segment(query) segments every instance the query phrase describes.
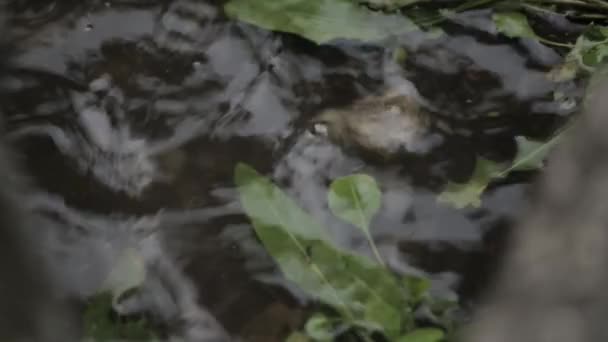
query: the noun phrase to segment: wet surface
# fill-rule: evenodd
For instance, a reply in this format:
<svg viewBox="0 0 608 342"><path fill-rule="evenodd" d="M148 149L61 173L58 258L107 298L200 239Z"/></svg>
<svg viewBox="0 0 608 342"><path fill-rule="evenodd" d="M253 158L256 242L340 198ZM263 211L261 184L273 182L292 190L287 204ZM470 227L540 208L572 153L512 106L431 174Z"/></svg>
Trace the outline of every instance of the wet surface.
<svg viewBox="0 0 608 342"><path fill-rule="evenodd" d="M123 250L136 247L154 267L158 284L149 285L156 297L138 303L166 318L207 307L230 332L250 340L271 341L262 333L281 335L298 325L307 302L284 281L256 239L240 207L232 178L235 165L244 161L275 180L306 209L329 227L336 242L354 251L370 255L364 236L332 217L324 200L330 180L357 171L375 176L384 192L383 207L373 223L373 234L381 253L395 270L422 272L432 277L439 291L457 291L465 304L474 299L496 267L509 228L526 209L529 175L517 175L491 187L485 194L482 209L457 210L435 200L445 182L469 179L477 155L501 161L515 156L514 135L546 138L573 110L552 100L555 89L581 96L575 85L556 85L545 78L545 72L561 59L556 52L533 41L516 42L495 36L486 12L472 12L445 26L447 34L432 38L417 32L380 45L345 42L320 47L295 36L272 33L226 19L217 5L195 0L158 1L14 1L10 3L8 17L13 49L11 69L0 80L10 135L33 179L31 207L44 214L41 232L58 280L76 296L90 295ZM442 135L443 145L424 156L383 165L309 133L309 120L321 109L349 104L368 95L380 93L386 84L407 84L432 106L436 119L451 127L451 133ZM404 46L409 52L404 68L394 68L389 57L396 46ZM285 328L260 333L258 326L271 323ZM189 315L194 327L203 316Z"/></svg>

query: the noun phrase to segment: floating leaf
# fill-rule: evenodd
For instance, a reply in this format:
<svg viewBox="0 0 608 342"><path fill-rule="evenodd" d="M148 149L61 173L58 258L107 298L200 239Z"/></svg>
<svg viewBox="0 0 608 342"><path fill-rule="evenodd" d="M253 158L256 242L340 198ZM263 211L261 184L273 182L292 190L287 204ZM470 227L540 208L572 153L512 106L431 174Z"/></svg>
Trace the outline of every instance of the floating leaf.
<svg viewBox="0 0 608 342"><path fill-rule="evenodd" d="M548 142L543 142L530 140L522 136L515 137L518 148L517 156L509 170L533 170L542 168L546 157L551 148L555 144L555 140Z"/></svg>
<svg viewBox="0 0 608 342"><path fill-rule="evenodd" d="M292 201L278 188L247 165L239 164L235 171L235 179L244 209L250 218L257 235L270 255L274 258L286 278L293 282L310 295L340 312L347 322L354 322L368 319L389 337L396 337L400 331L405 331L412 326L411 308L406 305L402 290L390 271L372 262L367 258L339 250L326 239L319 225ZM376 307L372 310L383 310L386 315L369 317L369 305ZM395 326L395 320L400 321L399 325Z"/></svg>
<svg viewBox="0 0 608 342"><path fill-rule="evenodd" d="M415 330L412 332L398 338L396 342L440 342L445 340L445 334L442 330L433 328L421 328Z"/></svg>
<svg viewBox="0 0 608 342"><path fill-rule="evenodd" d="M230 0L225 5L225 12L229 16L266 29L296 34L320 44L325 43L338 39L352 39L364 41L377 41L395 34L400 34L417 30L416 25L404 16L396 14L387 14L373 11L350 0L254 0Z"/></svg>
<svg viewBox="0 0 608 342"><path fill-rule="evenodd" d="M502 165L483 158L478 158L476 164L475 170L469 182L465 183L456 183L450 182L444 191L439 196L437 201L451 204L455 207L460 209L468 206L479 207L481 204L481 196L483 192L492 180L494 178L499 175L504 168Z"/></svg>
<svg viewBox="0 0 608 342"><path fill-rule="evenodd" d="M524 14L516 12L504 12L502 13L495 13L493 16L493 20L495 24L498 31L511 38L537 38L537 36L529 25L527 18Z"/></svg>
<svg viewBox="0 0 608 342"><path fill-rule="evenodd" d="M516 141L518 148L517 154L511 165L507 167L503 167L499 164L482 158L478 158L475 170L469 182L465 183L448 183L447 187L438 197L439 202L449 203L458 208L463 208L468 206L477 207L481 206L481 195L492 180L507 176L510 172L517 171L535 170L542 168L543 163L551 149L560 141L563 136L573 125L569 123L566 127L556 134L549 140L545 142L532 141L522 136L517 136Z"/></svg>

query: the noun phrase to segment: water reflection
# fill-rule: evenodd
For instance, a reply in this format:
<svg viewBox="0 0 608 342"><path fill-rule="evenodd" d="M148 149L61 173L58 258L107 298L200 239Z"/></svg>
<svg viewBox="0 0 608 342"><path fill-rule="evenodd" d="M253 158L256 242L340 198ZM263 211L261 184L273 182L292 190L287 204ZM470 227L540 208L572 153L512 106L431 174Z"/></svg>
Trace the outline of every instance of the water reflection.
<svg viewBox="0 0 608 342"><path fill-rule="evenodd" d="M299 325L308 301L292 285L284 281L254 235L239 206L231 175L237 162L245 161L272 178L328 228L339 245L364 254L371 254L362 233L329 215L325 198L330 180L354 172L365 172L377 178L384 192L382 212L373 221L373 234L381 252L396 271L429 274L438 292L476 295L498 257L503 234L526 206L525 185L496 186L487 193L482 209L460 211L436 202L436 195L446 181L467 179L478 154L506 160L515 154L514 134L547 135L558 120L551 113L566 115L573 109L555 106L551 96L558 87L544 78L545 69L559 59L556 52L538 45L518 45L495 38L483 12L450 24L450 34L432 39L418 32L386 43L387 49L372 45L347 42L319 47L293 36L272 33L226 19L214 2L179 0L166 5L152 1L116 1L67 4L56 2L12 1L10 6L11 32L22 39L15 51L14 68L0 79L0 90L10 96L2 105L9 118L9 128L42 192L32 194L32 207L53 220L40 233L54 259L54 272L66 288L81 296L92 293L123 249L134 248L144 256L152 277L145 287L153 295L136 302L167 319L180 316L201 333L209 319L205 306L235 335L267 341L278 340L284 332L261 332L255 328L270 322L291 327ZM346 105L356 99L380 92L383 86L409 81L452 129L442 148L430 155L380 166L306 131L311 117L322 108ZM403 70L389 59L395 46L405 46L410 53ZM577 86L568 85L559 90L579 97Z"/></svg>

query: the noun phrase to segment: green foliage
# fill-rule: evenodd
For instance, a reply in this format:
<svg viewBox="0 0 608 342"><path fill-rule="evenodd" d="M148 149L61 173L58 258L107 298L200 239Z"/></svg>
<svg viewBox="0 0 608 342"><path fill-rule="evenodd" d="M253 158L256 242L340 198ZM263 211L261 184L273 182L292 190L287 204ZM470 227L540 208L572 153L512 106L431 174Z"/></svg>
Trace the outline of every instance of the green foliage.
<svg viewBox="0 0 608 342"><path fill-rule="evenodd" d="M398 338L396 342L440 342L445 340L445 333L441 330L433 328L422 328L414 331Z"/></svg>
<svg viewBox="0 0 608 342"><path fill-rule="evenodd" d="M142 256L132 249L127 249L117 260L97 294L88 300L84 315L84 331L85 337L94 341L113 341L117 340L150 341L158 341L158 336L154 327L144 318L133 319L113 317L113 307L118 300L140 287L145 279L145 266Z"/></svg>
<svg viewBox="0 0 608 342"><path fill-rule="evenodd" d="M455 207L460 209L468 206L479 207L481 204L481 195L492 180L498 176L503 168L499 164L483 158L478 158L474 172L470 180L466 183L456 183L450 182L444 191L439 195L438 200L439 202L450 203Z"/></svg>
<svg viewBox="0 0 608 342"><path fill-rule="evenodd" d="M374 179L368 175L356 174L335 180L330 186L330 190L328 194L328 200L329 206L334 215L352 224L362 230L374 252L376 258L379 263L384 264L384 263L377 250L369 231L369 227L372 219L381 207L381 193Z"/></svg>
<svg viewBox="0 0 608 342"><path fill-rule="evenodd" d="M510 165L504 166L483 158L478 158L475 170L469 181L465 183L456 183L450 182L438 198L438 202L448 203L457 208L461 209L469 206L478 208L481 204L481 196L487 187L492 181L506 176L513 171L519 171L536 170L542 168L544 161L551 150L563 137L565 133L572 125L568 126L546 142L533 141L521 136L516 137L516 142L518 147L518 151L516 156Z"/></svg>
<svg viewBox="0 0 608 342"><path fill-rule="evenodd" d="M500 32L511 38L536 38L537 36L529 25L527 18L524 14L517 12L508 12L504 13L496 13L492 16L497 29Z"/></svg>
<svg viewBox="0 0 608 342"><path fill-rule="evenodd" d="M564 81L572 79L582 71L590 73L594 72L607 61L608 53L608 28L594 25L590 25L583 34L579 36L573 48L565 58L563 62L551 71L550 76L554 81Z"/></svg>
<svg viewBox="0 0 608 342"><path fill-rule="evenodd" d="M155 332L155 330L145 318L134 319L130 320L115 318L112 317L112 306L113 296L111 292L103 292L91 298L88 303L84 315L84 332L85 340L91 340L97 342L122 340L141 341L159 341L158 336Z"/></svg>
<svg viewBox="0 0 608 342"><path fill-rule="evenodd" d="M257 235L268 252L275 260L285 277L297 285L309 295L337 312L338 318L314 315L306 325L307 335L315 341L323 341L350 328L365 336L374 331L382 332L390 340L414 330L413 308L427 302L432 305L432 299L424 293L428 289L427 282L410 277L402 282L387 268L363 256L350 253L335 246L327 236L326 231L276 186L247 165L239 164L235 170L235 179L244 209L251 221ZM362 175L354 175L335 180L328 196L333 211L344 220L366 231L371 243L375 249L368 232L369 223L380 207L381 193L372 177Z"/></svg>
<svg viewBox="0 0 608 342"><path fill-rule="evenodd" d="M224 8L227 15L245 22L270 30L292 33L301 36L319 44L326 43L336 39L351 39L365 41L377 41L392 35L411 31L418 29L412 22L405 17L397 14L386 14L372 11L350 0L231 0L226 3Z"/></svg>

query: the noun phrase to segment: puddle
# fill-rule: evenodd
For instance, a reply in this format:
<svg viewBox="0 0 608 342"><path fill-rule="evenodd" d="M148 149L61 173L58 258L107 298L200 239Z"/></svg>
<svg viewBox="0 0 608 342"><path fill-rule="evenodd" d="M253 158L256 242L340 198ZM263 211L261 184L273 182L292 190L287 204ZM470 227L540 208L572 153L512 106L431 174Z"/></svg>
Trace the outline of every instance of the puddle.
<svg viewBox="0 0 608 342"><path fill-rule="evenodd" d="M508 230L526 208L531 175L518 175L493 186L484 194L482 208L458 210L435 200L447 181L467 180L479 154L497 160L511 159L516 152L515 135L546 138L574 109L554 104L553 92L558 90L576 98L581 92L575 85L556 85L545 78L545 72L560 59L556 52L535 42L517 42L496 37L484 11L472 12L447 25L447 34L431 39L416 32L392 41L385 47L347 42L318 46L292 35L275 34L226 19L216 5L193 0L177 0L168 5L160 1L56 2L15 1L9 7L9 33L18 38L9 72L0 79L11 138L35 182L29 205L49 222L41 232L55 277L72 294L83 297L93 293L119 255L127 248L138 250L153 274L146 287L152 295L137 302L165 319L185 319L193 337L203 331L209 310L230 333L254 341L275 341L285 330L260 331L259 326L270 324L290 330L299 325L309 302L282 277L257 240L240 206L232 177L235 165L245 161L278 183L318 220L326 224L338 245L371 256L365 236L330 215L325 199L330 180L355 172L369 173L378 181L384 193L382 210L373 222L373 235L381 253L393 269L429 275L438 291L458 293L465 308L473 302L496 267ZM310 133L310 119L321 109L349 104L358 99L381 92L383 84L408 84L438 112L454 134L442 136L442 146L425 156L389 164L378 164ZM390 65L390 48L403 45L409 53L403 70Z"/></svg>

